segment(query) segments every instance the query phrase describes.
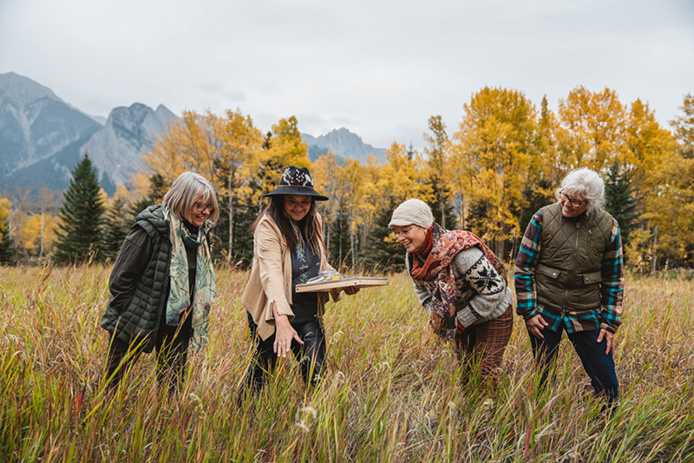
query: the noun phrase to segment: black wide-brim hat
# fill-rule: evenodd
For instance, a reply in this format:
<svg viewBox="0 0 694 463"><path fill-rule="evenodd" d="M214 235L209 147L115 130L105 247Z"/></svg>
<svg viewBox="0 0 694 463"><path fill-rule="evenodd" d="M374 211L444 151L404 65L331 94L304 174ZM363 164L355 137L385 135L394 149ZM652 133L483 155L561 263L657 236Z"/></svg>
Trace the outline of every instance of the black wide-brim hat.
<svg viewBox="0 0 694 463"><path fill-rule="evenodd" d="M279 186L272 191L263 195L263 197L286 195L309 196L313 197L316 201L327 201L329 198L318 193L313 187L313 180L307 167L297 167L292 165L286 168L281 177Z"/></svg>

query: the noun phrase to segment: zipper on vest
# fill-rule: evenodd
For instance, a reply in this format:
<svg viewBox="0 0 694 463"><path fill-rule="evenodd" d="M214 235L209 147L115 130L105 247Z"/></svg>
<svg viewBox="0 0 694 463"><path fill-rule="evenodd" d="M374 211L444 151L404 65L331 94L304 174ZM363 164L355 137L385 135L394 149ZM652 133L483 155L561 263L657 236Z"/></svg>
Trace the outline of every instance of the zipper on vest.
<svg viewBox="0 0 694 463"><path fill-rule="evenodd" d="M580 233L580 224L578 221L576 224L576 232L575 249L573 255L573 259L571 275L575 274L578 249L579 243ZM561 312L562 318L565 314L568 297L569 289L568 286L565 290L564 298L562 306L562 310Z"/></svg>

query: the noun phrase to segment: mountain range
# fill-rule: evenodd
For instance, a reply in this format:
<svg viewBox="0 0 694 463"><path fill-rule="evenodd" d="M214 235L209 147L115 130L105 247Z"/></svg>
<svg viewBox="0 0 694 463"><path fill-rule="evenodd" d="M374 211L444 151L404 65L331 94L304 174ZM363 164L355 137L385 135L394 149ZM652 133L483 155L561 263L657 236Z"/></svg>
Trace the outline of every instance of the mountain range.
<svg viewBox="0 0 694 463"><path fill-rule="evenodd" d="M33 194L43 188L60 191L66 188L70 180L72 171L86 151L95 165L102 188L111 196L115 191L117 182L126 185L129 177L141 167L141 157L148 152L156 141L178 117L162 104L156 110L137 102L128 107L115 107L105 119L88 115L59 98L52 90L26 77L10 72L0 75L0 191L11 192L28 191ZM365 163L368 155L372 154L383 161L385 157L385 150L366 145L358 135L342 128L317 137L302 133L303 140L308 144L309 156L312 161L330 150L341 159L353 158Z"/></svg>
<svg viewBox="0 0 694 463"><path fill-rule="evenodd" d="M369 155L373 155L381 161L385 161L385 149L377 148L363 142L361 138L357 135L344 128L340 128L323 135L316 137L302 133L302 138L308 145L309 158L313 163L321 154L326 154L329 150L342 160L346 158L356 159L365 165Z"/></svg>

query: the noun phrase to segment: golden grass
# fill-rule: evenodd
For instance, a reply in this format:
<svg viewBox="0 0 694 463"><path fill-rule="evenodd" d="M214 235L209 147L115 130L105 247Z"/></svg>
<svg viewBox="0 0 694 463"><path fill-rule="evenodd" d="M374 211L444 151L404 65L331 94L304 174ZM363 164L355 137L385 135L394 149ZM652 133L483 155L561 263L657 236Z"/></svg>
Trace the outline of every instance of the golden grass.
<svg viewBox="0 0 694 463"><path fill-rule="evenodd" d="M693 306L694 280L627 279L624 324L618 335L617 368L622 390L619 407L609 420L600 414L587 378L569 345L562 345L556 387L540 394L534 391L535 378L526 331L517 317L498 391L491 404L488 391L475 377L464 387L456 357L449 347L432 338L426 328L426 318L405 275L392 276L389 286L368 289L327 308L328 357L324 383L315 391L306 391L293 360L284 360L261 394L239 406L235 398L250 358L251 348L240 298L247 272L218 271L219 299L212 315L209 347L191 360L185 386L177 401L168 401L154 381L152 356L143 356L115 396L105 395L98 385L108 340L99 323L107 297L108 267L47 268L0 268L0 461L382 461L550 461L587 462L694 461L694 310Z"/></svg>

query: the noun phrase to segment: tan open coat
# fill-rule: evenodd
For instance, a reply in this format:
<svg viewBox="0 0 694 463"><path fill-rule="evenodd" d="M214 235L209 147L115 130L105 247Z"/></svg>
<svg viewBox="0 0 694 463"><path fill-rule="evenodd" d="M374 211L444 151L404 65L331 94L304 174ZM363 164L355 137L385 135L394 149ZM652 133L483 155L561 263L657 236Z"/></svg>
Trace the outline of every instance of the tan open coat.
<svg viewBox="0 0 694 463"><path fill-rule="evenodd" d="M246 310L250 313L258 327L258 335L264 340L274 334L275 330L274 314L272 308L274 302L277 306L277 313L281 315L287 315L290 321L295 317L291 309L292 299L292 281L291 252L279 228L275 222L268 214L264 214L257 226L254 233L254 253L250 277L242 297L242 302ZM324 311L324 306L328 298L328 293L318 293L318 317L321 322ZM321 244L320 255L320 272L333 269L327 262L325 250ZM335 301L339 300L342 296L341 289L330 293ZM315 219L318 223L318 230L322 229L322 218L317 214Z"/></svg>

